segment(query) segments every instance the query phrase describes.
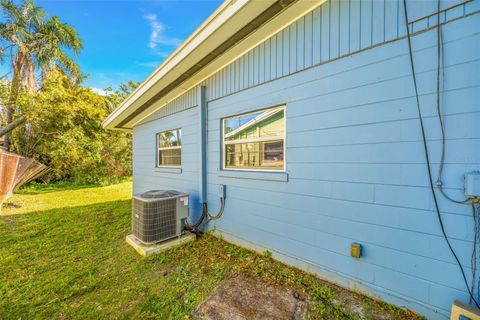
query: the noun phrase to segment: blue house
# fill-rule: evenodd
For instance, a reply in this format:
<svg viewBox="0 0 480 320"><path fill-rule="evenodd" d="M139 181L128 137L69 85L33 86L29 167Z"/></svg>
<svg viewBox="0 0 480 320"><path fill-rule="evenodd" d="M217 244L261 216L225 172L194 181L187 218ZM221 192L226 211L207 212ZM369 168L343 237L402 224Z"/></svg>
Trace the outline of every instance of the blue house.
<svg viewBox="0 0 480 320"><path fill-rule="evenodd" d="M226 190L225 209L222 218L202 225L233 243L260 251L271 250L274 258L317 275L337 284L416 311L432 319L448 318L453 300L474 303L471 296L478 302L478 277L472 280L472 247L475 239L471 199L465 197L464 176L480 167L480 1L356 0L227 0L150 75L103 123L106 128L133 131L133 180L134 194L154 189L176 189L190 194L190 220L193 224L200 216L204 202L212 213L220 209L223 185ZM361 244L361 258L350 257L351 243ZM451 202L449 197L467 204Z"/></svg>

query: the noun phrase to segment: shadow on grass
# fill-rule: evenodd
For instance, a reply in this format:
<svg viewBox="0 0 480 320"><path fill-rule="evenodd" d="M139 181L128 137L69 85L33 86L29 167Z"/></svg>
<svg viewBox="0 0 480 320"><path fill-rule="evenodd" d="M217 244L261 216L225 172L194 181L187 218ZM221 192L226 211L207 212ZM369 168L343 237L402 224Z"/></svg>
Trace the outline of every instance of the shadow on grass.
<svg viewBox="0 0 480 320"><path fill-rule="evenodd" d="M75 319L143 319L147 318L166 319L183 319L189 316L197 304L207 297L218 284L233 271L235 265L244 257L254 255L244 250L207 235L199 240L161 253L152 257L143 258L125 243L125 236L130 233L131 201L127 199L80 206L35 211L19 215L0 216L0 305L0 318L11 319L54 319L58 318Z"/></svg>
<svg viewBox="0 0 480 320"><path fill-rule="evenodd" d="M219 240L211 241L209 237L202 242L189 243L182 247L169 250L153 257L143 258L125 243L125 236L130 233L131 200L120 200L82 206L36 211L20 215L0 216L0 303L0 318L10 319L27 318L47 319L58 318L74 319L143 318L182 319L191 313L193 309L225 276L228 271L223 265L229 260Z"/></svg>
<svg viewBox="0 0 480 320"><path fill-rule="evenodd" d="M19 215L0 216L0 314L0 318L11 319L50 319L54 318L71 319L143 319L147 318L166 319L184 319L190 317L195 307L208 296L221 281L237 274L244 274L303 292L310 297L313 315L315 319L359 319L343 309L345 305L362 305L368 319L372 311L381 314L370 318L395 319L415 319L401 310L358 295L324 282L314 276L286 266L273 260L270 256L257 254L230 244L206 234L197 241L163 252L153 257L143 258L125 243L125 237L130 231L131 203L128 199L78 206L35 211Z"/></svg>
<svg viewBox="0 0 480 320"><path fill-rule="evenodd" d="M0 214L0 240L8 240L12 235L16 237L25 231L44 231L37 241L44 241L47 236L49 240L55 237L58 238L71 235L81 227L102 228L107 224L114 226L119 223L124 224L126 229L130 225L131 203L129 198L124 200L118 200L101 202L78 206L72 206L49 209L50 210L35 210L20 214ZM10 229L2 223L14 221L16 224L15 229Z"/></svg>
<svg viewBox="0 0 480 320"><path fill-rule="evenodd" d="M67 236L74 233L81 227L102 227L102 221L112 223L112 224L121 222L128 226L130 222L131 202L130 198L125 200L120 200L100 202L79 206L72 206L56 208L45 210L34 210L20 214L14 213L0 214L0 239L8 239L9 235L17 236L26 231L43 231L42 236L57 237ZM15 229L10 230L1 222L12 222L13 220L16 224ZM40 237L38 240L42 241Z"/></svg>
<svg viewBox="0 0 480 320"><path fill-rule="evenodd" d="M129 252L124 240L130 229L131 202L127 199L82 206L61 208L42 211L36 211L19 215L0 216L0 296L0 317L13 318L58 318L62 309L75 310L69 304L102 286L107 279L103 279L109 272L116 274L126 267L123 258L131 262L139 260L137 256ZM99 314L91 310L92 314L87 315L87 319ZM115 270L116 265L120 270Z"/></svg>

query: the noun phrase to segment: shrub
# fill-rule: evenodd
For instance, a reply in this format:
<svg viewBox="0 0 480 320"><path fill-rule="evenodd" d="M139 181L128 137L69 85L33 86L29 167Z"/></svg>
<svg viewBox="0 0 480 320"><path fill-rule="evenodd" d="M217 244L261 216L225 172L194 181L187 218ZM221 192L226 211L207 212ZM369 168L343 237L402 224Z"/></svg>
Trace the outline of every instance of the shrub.
<svg viewBox="0 0 480 320"><path fill-rule="evenodd" d="M49 166L54 170L47 176L47 181L70 181L80 183L97 183L108 180L112 180L131 175L131 134L125 132L107 131L102 128L102 122L113 108L136 86L131 83L122 87L122 91L114 92L109 96L102 96L94 93L88 88L84 88L77 85L59 71L54 71L49 74L42 84L42 88L37 93L33 94L22 92L18 106L18 112L27 116L27 122L25 126L14 131L12 139L12 151L37 160Z"/></svg>

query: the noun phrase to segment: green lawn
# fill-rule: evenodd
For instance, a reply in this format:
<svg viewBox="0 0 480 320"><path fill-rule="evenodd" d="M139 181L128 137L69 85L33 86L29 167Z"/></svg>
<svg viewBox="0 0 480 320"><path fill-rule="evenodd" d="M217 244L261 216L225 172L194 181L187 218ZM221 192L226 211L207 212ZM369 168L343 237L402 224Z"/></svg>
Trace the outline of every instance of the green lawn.
<svg viewBox="0 0 480 320"><path fill-rule="evenodd" d="M361 315L356 310L361 309L366 318L414 319L415 314L347 291L272 260L268 253L259 255L227 243L210 235L204 235L200 240L149 258L142 258L125 243L125 236L130 232L131 182L126 182L106 187L54 186L23 189L11 199L0 215L0 319L84 319L121 318L188 319L195 306L209 295L222 280L236 274L246 274L282 285L293 287L308 297L311 302L310 318L337 319L358 319Z"/></svg>

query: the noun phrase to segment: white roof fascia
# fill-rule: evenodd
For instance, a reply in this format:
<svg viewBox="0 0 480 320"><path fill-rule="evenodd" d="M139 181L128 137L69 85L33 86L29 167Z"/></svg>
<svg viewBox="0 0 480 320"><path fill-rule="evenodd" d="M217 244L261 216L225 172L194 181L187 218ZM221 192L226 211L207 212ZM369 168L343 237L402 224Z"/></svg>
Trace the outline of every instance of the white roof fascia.
<svg viewBox="0 0 480 320"><path fill-rule="evenodd" d="M228 39L230 35L228 31L230 24L238 25L239 21L247 22L246 17L252 19L259 10L266 10L275 0L262 1L248 0L231 0L225 2L174 52L114 111L104 120L103 127L110 129L120 129L116 125L161 89L154 87L164 87L195 63L186 63L190 60L201 59L195 54L191 54L196 50L208 55L205 50L213 50L216 46L204 45L215 37L215 42ZM162 97L147 109L126 124L124 128L129 129L174 99L203 81L239 57L301 17L327 0L299 0L243 40L218 57L209 64ZM203 43L204 47L200 48Z"/></svg>

